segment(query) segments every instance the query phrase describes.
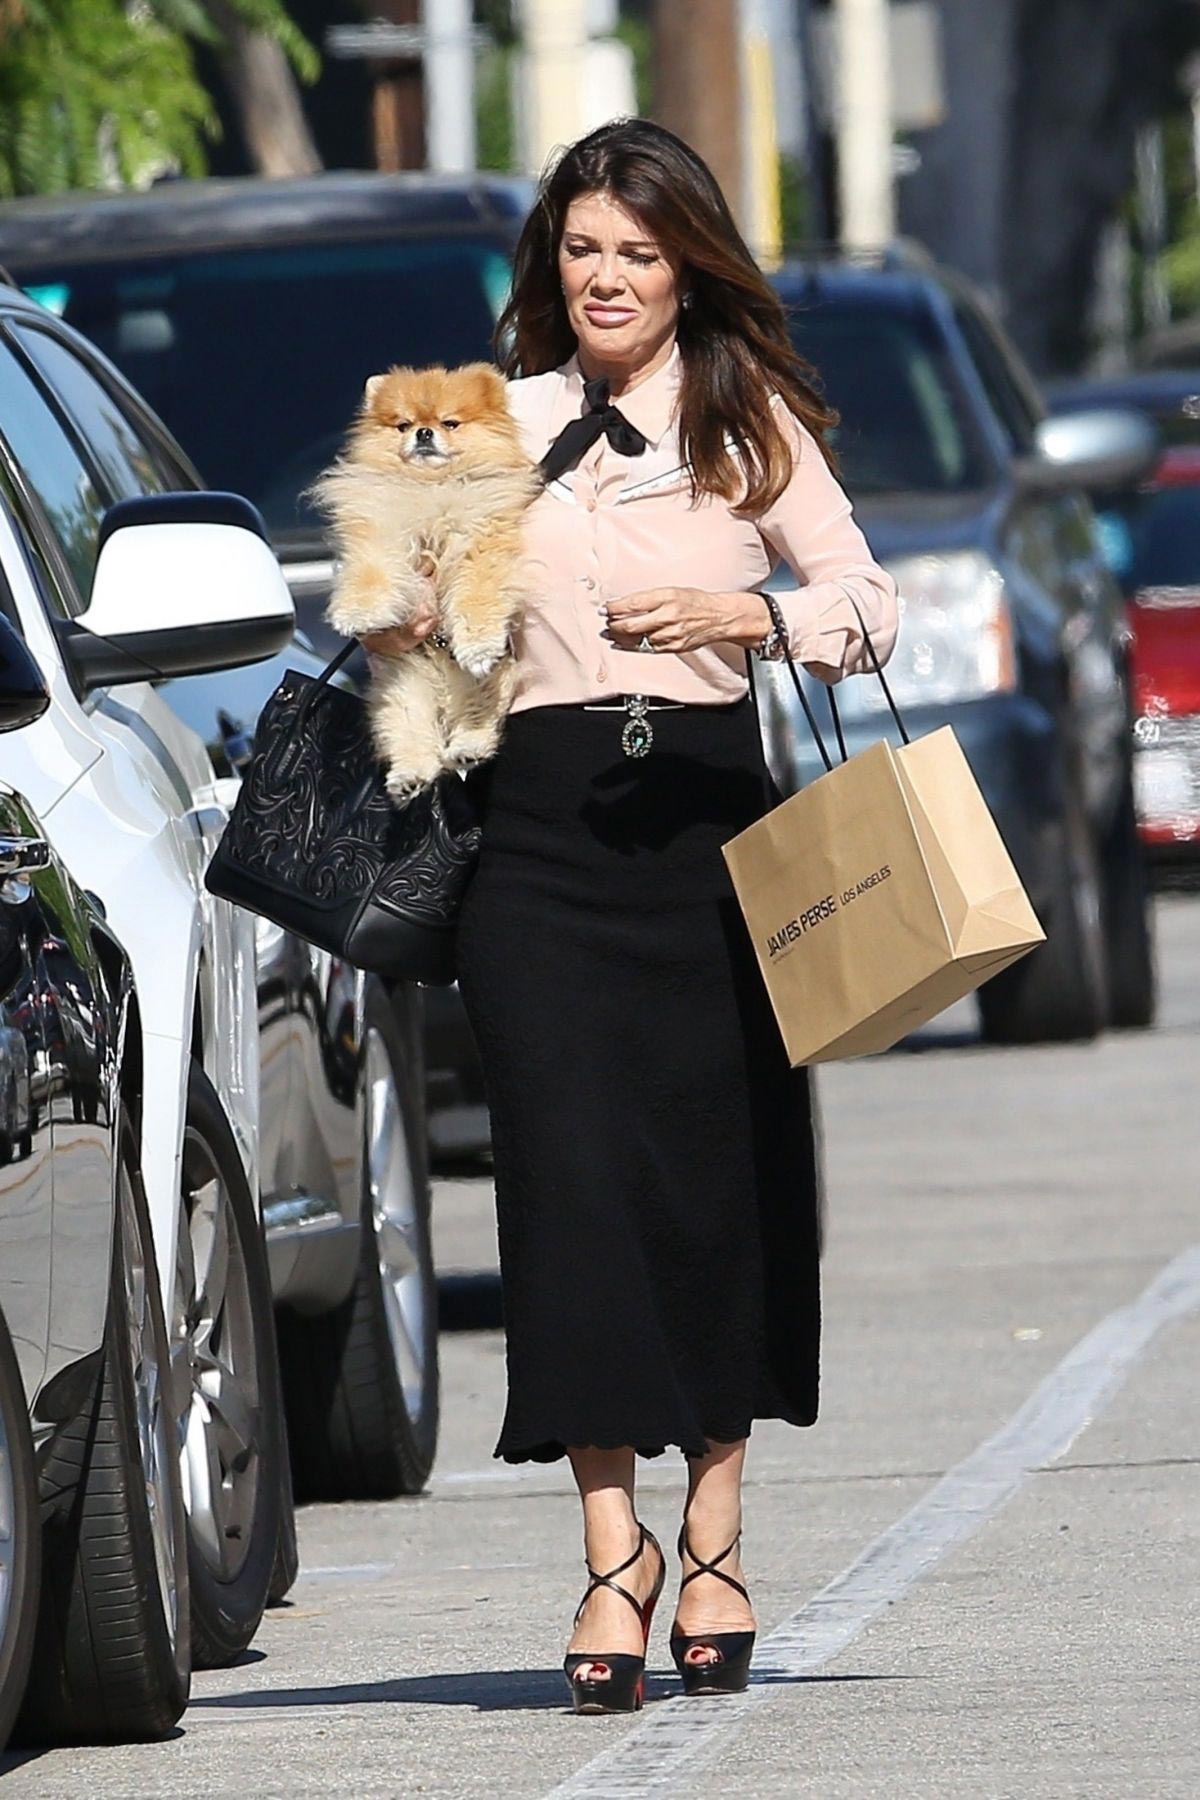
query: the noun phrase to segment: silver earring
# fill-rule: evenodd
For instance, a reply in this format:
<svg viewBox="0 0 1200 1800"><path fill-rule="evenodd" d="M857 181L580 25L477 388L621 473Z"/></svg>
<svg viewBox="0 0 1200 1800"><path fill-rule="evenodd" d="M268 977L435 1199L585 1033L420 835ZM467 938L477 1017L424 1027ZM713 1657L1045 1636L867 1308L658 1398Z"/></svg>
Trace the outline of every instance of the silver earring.
<svg viewBox="0 0 1200 1800"><path fill-rule="evenodd" d="M692 291L688 291L681 297L681 309L690 309L693 299Z"/></svg>

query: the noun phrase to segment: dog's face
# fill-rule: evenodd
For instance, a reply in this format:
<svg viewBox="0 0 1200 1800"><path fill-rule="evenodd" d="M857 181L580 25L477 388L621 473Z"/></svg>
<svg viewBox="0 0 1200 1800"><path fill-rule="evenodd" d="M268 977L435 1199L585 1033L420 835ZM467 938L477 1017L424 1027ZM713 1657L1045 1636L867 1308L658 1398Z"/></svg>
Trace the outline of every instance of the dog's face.
<svg viewBox="0 0 1200 1800"><path fill-rule="evenodd" d="M475 467L513 466L521 457L517 431L507 407L505 381L489 364L473 364L454 370L397 368L369 379L353 438L376 461L422 476L434 476L453 471L468 472Z"/></svg>

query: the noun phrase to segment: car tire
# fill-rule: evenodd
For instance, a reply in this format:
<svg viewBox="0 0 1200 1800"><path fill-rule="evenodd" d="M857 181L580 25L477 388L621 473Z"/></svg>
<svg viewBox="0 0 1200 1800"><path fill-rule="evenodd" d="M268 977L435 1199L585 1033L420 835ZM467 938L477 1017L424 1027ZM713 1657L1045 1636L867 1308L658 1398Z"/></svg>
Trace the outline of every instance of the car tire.
<svg viewBox="0 0 1200 1800"><path fill-rule="evenodd" d="M1054 823L1047 845L1048 894L1042 921L1048 940L983 986L978 995L983 1037L992 1044L1009 1045L1092 1040L1103 1030L1108 1018L1107 972L1101 913L1101 886L1093 835L1076 781L1067 780L1063 816Z"/></svg>
<svg viewBox="0 0 1200 1800"><path fill-rule="evenodd" d="M232 1130L212 1084L194 1060L189 1073L172 1337L191 1586L193 1662L199 1669L226 1666L248 1647L267 1603L279 1545L283 1447L271 1293L260 1224Z"/></svg>
<svg viewBox="0 0 1200 1800"><path fill-rule="evenodd" d="M0 1314L0 1753L4 1750L25 1691L37 1624L41 1549L40 1517L27 1401L13 1346L4 1318Z"/></svg>
<svg viewBox="0 0 1200 1800"><path fill-rule="evenodd" d="M277 1606L283 1603L296 1581L299 1571L299 1551L296 1525L294 1492L289 1451L285 1428L283 1449L280 1459L280 1516L276 1550L268 1592L268 1606ZM279 1419L284 1420L284 1405L281 1383L276 1402Z"/></svg>
<svg viewBox="0 0 1200 1800"><path fill-rule="evenodd" d="M190 1675L187 1553L169 1355L150 1221L140 1176L136 1134L123 1111L119 1137L118 1202L114 1225L108 1315L99 1371L89 1402L75 1419L57 1431L42 1467L42 1488L61 1497L44 1527L42 1593L32 1669L17 1730L21 1739L40 1743L156 1740L168 1734L187 1704Z"/></svg>
<svg viewBox="0 0 1200 1800"><path fill-rule="evenodd" d="M364 1127L361 1241L354 1288L338 1308L310 1318L285 1307L279 1311L279 1333L296 1492L301 1500L385 1499L421 1490L432 1468L437 1442L439 1404L436 1279L432 1251L422 1098L409 1093L403 1041L384 990L372 983L365 1010L359 1080L359 1105Z"/></svg>
<svg viewBox="0 0 1200 1800"><path fill-rule="evenodd" d="M1153 1025L1157 1011L1157 987L1153 933L1153 906L1148 861L1138 828L1131 766L1125 771L1118 809L1101 846L1100 860L1102 912L1107 966L1110 1024L1120 1029L1144 1029Z"/></svg>

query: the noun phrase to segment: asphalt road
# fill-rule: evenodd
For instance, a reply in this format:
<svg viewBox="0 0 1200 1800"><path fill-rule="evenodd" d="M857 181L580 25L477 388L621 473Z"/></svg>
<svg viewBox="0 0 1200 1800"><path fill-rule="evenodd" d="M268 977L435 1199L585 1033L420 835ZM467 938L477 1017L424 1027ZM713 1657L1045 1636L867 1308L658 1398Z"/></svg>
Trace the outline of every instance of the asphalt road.
<svg viewBox="0 0 1200 1800"><path fill-rule="evenodd" d="M17 1763L3 1779L3 1800L24 1796L587 1795L988 1796L1188 1796L1200 1794L1200 1683L1196 1598L1200 1561L1200 1207L1200 897L1174 896L1159 905L1164 1000L1160 1028L1087 1047L1001 1052L972 1044L965 1010L906 1052L821 1072L830 1191L824 1412L814 1431L756 1430L749 1467L746 1558L764 1633L755 1686L744 1700L681 1701L665 1652L669 1602L653 1642L651 1701L639 1719L577 1719L566 1712L558 1665L581 1578L576 1510L560 1466L513 1471L489 1460L502 1402L503 1341L491 1328L443 1335L444 1442L429 1495L387 1506L312 1507L300 1516L303 1573L289 1605L271 1614L241 1667L197 1677L180 1732L165 1745L56 1751ZM441 1267L474 1274L495 1264L488 1184L483 1179L441 1182L436 1200ZM665 1459L645 1471L643 1513L667 1543L675 1533L682 1469ZM486 1323L492 1296L486 1280L459 1289Z"/></svg>

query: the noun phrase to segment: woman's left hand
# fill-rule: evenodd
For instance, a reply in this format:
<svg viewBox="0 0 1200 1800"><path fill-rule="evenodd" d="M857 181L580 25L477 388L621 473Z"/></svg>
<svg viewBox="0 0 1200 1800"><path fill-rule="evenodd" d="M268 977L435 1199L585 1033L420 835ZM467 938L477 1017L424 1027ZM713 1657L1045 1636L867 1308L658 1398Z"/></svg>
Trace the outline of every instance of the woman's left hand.
<svg viewBox="0 0 1200 1800"><path fill-rule="evenodd" d="M714 593L688 587L665 587L633 593L607 603L608 635L617 649L638 650L644 636L656 652L686 653L718 641L747 645L757 644L768 632L771 622L769 611L761 596L749 593Z"/></svg>

